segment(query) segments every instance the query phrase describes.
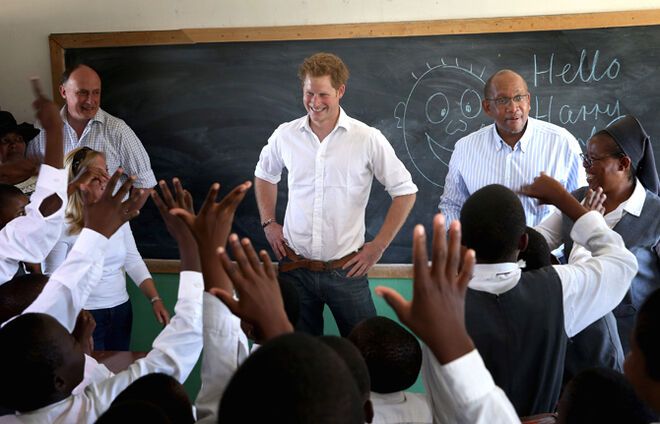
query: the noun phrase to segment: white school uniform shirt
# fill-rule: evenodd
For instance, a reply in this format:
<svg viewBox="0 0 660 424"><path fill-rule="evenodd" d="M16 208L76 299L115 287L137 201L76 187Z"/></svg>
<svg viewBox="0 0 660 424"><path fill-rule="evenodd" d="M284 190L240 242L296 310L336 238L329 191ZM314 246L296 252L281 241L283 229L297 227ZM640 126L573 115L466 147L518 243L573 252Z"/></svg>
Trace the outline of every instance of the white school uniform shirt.
<svg viewBox="0 0 660 424"><path fill-rule="evenodd" d="M3 284L13 278L19 267L19 262L40 263L51 250L58 239L64 222L64 215L67 202L67 175L63 169L57 169L45 164L40 167L36 188L30 199L30 203L25 208L25 216L18 217L9 222L0 232L0 284ZM54 193L63 201L61 207L48 217L44 217L39 210L42 201Z"/></svg>
<svg viewBox="0 0 660 424"><path fill-rule="evenodd" d="M446 218L447 226L451 221L460 219L460 211L467 198L476 191L489 184L500 184L514 191L520 190L521 186L533 183L534 178L544 172L558 181L570 192L586 184L586 175L580 156L581 150L578 142L566 129L530 117L522 137L512 149L499 135L495 124L491 124L460 139L456 144L449 163L449 168L439 206ZM536 199L520 195L520 199L525 213L527 226L535 226L556 208L546 205L540 205Z"/></svg>
<svg viewBox="0 0 660 424"><path fill-rule="evenodd" d="M284 167L288 172L288 200L284 222L283 233L291 248L305 258L326 261L338 259L358 250L365 242L365 212L374 176L383 185L392 198L416 193L417 189L409 172L397 157L391 145L380 131L350 117L341 108L338 121L331 133L321 142L311 129L307 116L280 125L270 137L267 144L262 150L255 171L255 176L273 184L279 183Z"/></svg>
<svg viewBox="0 0 660 424"><path fill-rule="evenodd" d="M146 357L136 361L125 370L108 379L90 384L79 395L72 395L61 401L28 413L0 417L0 424L17 423L94 423L121 391L138 378L148 374L158 372L170 375L181 382L185 381L196 363L202 348L202 304L203 282L201 272L183 271L180 275L178 298L175 308L175 314L171 321L155 339L151 350Z"/></svg>
<svg viewBox="0 0 660 424"><path fill-rule="evenodd" d="M625 247L620 235L608 228L602 216L597 211L591 211L579 218L575 223L570 235L574 241L585 246L591 251L592 257L575 264L553 266L560 278L563 291L563 303L566 333L569 337L576 334L617 305L625 294L637 270L636 258ZM423 374L434 417L434 423L520 423L513 407L503 391L495 385L479 354L475 350L443 366L439 364L429 348L423 345ZM513 288L520 280L520 270L515 263L477 265L469 287L495 294L501 294Z"/></svg>
<svg viewBox="0 0 660 424"><path fill-rule="evenodd" d="M377 393L372 391L370 394L370 399L373 405L374 417L371 424L432 424L432 416L427 397L425 394L400 391L386 394Z"/></svg>
<svg viewBox="0 0 660 424"><path fill-rule="evenodd" d="M146 265L138 251L129 223L125 222L110 238L104 261L102 278L96 289L90 293L84 309L91 310L101 309L114 307L122 304L130 299L126 288L126 279L125 274L127 273L135 283L139 287L144 280L152 277ZM79 236L68 234L68 226L64 226L60 238L46 258L43 264L43 271L47 274L54 272L64 260Z"/></svg>

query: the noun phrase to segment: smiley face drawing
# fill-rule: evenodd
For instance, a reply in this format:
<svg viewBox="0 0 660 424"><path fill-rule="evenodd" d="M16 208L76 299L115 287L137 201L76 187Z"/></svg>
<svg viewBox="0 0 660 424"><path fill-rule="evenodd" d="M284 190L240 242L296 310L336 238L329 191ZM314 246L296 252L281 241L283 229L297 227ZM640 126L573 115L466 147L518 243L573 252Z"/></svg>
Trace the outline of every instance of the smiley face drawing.
<svg viewBox="0 0 660 424"><path fill-rule="evenodd" d="M439 187L443 186L454 144L462 137L486 125L488 119L486 115L481 113L484 82L483 77L486 68L475 73L472 67L462 67L457 59L452 63L446 63L443 58L440 65L432 66L427 63L425 72L418 76L413 72L414 83L407 98L395 107L394 116L397 121L397 128L403 129L403 137L407 152L416 170L430 183Z"/></svg>

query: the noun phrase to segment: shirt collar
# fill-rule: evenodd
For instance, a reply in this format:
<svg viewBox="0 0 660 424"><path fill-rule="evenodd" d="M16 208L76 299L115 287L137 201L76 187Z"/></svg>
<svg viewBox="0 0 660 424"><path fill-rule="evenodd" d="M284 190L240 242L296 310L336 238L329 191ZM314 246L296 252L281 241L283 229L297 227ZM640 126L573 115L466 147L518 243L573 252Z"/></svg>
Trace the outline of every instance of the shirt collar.
<svg viewBox="0 0 660 424"><path fill-rule="evenodd" d="M371 392L371 400L374 405L379 405L398 404L406 402L405 392L401 391L390 393L383 393Z"/></svg>
<svg viewBox="0 0 660 424"><path fill-rule="evenodd" d="M483 291L494 294L499 295L513 288L519 281L521 274L520 266L517 263L509 262L504 263L488 264L476 264L474 268L474 273L472 279L469 284L469 287L475 290Z"/></svg>
<svg viewBox="0 0 660 424"><path fill-rule="evenodd" d="M341 106L340 109L340 113L336 125L331 132L332 133L339 127L343 128L348 131L350 123L350 120L348 116L345 112ZM313 132L309 124L309 117L305 115L305 117L300 124L299 129L301 132L304 131Z"/></svg>
<svg viewBox="0 0 660 424"><path fill-rule="evenodd" d="M646 197L646 192L644 187L637 178L635 182L635 187L633 192L631 196L624 202L623 210L637 217L641 215L642 210Z"/></svg>
<svg viewBox="0 0 660 424"><path fill-rule="evenodd" d="M103 111L100 107L94 117L89 121L92 122L98 122L102 124L105 124L106 120L106 115L104 111ZM60 115L62 119L62 121L68 124L68 118L66 105L65 105L61 108L60 113Z"/></svg>
<svg viewBox="0 0 660 424"><path fill-rule="evenodd" d="M515 151L518 147L524 154L527 150L527 148L531 138L532 138L533 127L535 124L534 119L528 116L527 123L522 137L516 144L513 149ZM495 146L496 151L500 151L506 143L502 138L497 131L497 124L494 122L492 130L492 135Z"/></svg>

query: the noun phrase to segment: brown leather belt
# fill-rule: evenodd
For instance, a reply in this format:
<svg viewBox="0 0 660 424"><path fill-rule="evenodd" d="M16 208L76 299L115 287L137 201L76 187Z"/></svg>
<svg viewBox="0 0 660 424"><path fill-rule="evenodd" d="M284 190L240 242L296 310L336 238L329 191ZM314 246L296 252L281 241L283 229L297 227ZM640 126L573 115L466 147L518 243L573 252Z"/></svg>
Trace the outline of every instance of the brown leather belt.
<svg viewBox="0 0 660 424"><path fill-rule="evenodd" d="M304 268L316 272L325 272L340 268L341 268L358 253L354 252L339 259L325 262L324 261L307 259L298 255L289 247L285 245L286 256L293 262L281 263L279 265L279 271L286 272L301 268Z"/></svg>

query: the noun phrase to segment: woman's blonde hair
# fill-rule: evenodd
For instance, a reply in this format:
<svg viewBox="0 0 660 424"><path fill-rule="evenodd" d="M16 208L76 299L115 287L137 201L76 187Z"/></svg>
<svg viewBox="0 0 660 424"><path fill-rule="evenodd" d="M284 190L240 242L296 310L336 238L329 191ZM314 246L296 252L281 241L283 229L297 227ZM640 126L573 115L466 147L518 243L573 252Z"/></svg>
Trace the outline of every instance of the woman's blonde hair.
<svg viewBox="0 0 660 424"><path fill-rule="evenodd" d="M105 157L103 153L92 149L88 147L82 147L73 150L67 154L64 163L69 183L75 179L80 173L88 167L96 157ZM83 200L81 190L76 190L69 196L65 215L69 225L68 233L71 235L79 234L84 226L83 205Z"/></svg>

